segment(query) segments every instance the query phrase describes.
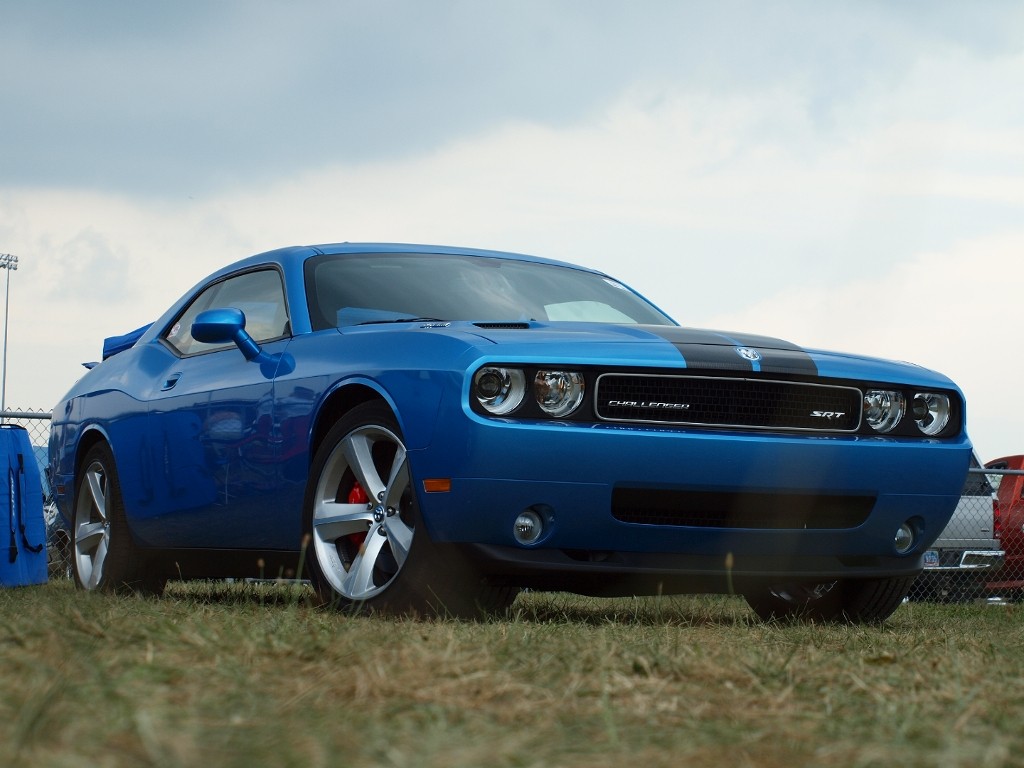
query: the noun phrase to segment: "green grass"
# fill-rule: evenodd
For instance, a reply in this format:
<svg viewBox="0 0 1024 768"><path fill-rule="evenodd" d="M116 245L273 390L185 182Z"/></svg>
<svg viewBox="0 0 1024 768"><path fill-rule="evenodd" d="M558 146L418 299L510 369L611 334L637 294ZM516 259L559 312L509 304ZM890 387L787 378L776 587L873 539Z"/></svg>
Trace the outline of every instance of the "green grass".
<svg viewBox="0 0 1024 768"><path fill-rule="evenodd" d="M301 587L241 584L173 585L161 600L86 594L61 580L41 587L0 590L0 764L32 766L224 765L327 766L770 766L1024 766L1024 614L1015 606L905 604L881 627L759 624L740 599L715 597L599 600L563 595L522 594L510 620L481 623L349 617L313 607Z"/></svg>

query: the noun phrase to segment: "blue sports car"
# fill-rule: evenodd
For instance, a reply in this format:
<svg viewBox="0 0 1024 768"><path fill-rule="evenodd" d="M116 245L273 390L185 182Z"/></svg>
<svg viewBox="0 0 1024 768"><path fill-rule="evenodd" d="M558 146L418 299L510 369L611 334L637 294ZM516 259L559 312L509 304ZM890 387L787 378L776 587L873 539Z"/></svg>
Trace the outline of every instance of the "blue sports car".
<svg viewBox="0 0 1024 768"><path fill-rule="evenodd" d="M960 496L971 455L962 394L948 378L913 365L805 349L775 338L683 328L641 296L606 274L569 264L517 254L433 246L347 243L275 250L232 264L199 283L150 326L105 342L103 358L53 408L50 463L56 503L69 528L74 579L84 589L160 592L169 578L308 577L322 602L344 609L398 614L472 616L504 611L522 587L597 595L709 592L741 594L762 618L879 621L894 612L922 568L922 556L945 526Z"/></svg>

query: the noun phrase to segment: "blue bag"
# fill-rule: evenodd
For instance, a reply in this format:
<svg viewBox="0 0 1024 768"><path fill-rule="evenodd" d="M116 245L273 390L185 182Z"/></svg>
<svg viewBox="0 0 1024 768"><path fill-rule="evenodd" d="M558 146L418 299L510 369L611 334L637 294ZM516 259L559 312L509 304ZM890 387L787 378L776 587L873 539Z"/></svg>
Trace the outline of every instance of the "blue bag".
<svg viewBox="0 0 1024 768"><path fill-rule="evenodd" d="M4 521L0 534L5 545L0 551L0 585L5 587L45 583L47 579L47 559L41 483L38 466L25 428L3 423L0 427L0 481L4 490L0 495L0 520ZM2 477L6 468L6 478Z"/></svg>

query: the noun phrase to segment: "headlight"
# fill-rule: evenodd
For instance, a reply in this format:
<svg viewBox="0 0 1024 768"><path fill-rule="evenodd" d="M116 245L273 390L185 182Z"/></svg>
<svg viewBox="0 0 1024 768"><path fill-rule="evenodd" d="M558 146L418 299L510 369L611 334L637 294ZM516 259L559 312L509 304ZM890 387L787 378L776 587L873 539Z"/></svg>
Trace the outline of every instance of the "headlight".
<svg viewBox="0 0 1024 768"><path fill-rule="evenodd" d="M870 390L864 393L864 417L868 424L877 432L887 433L893 430L899 423L905 413L905 399L901 392L884 390Z"/></svg>
<svg viewBox="0 0 1024 768"><path fill-rule="evenodd" d="M554 417L563 417L569 415L577 409L583 400L585 383L582 374L574 372L541 370L537 372L533 384L533 392L539 406L547 414Z"/></svg>
<svg viewBox="0 0 1024 768"><path fill-rule="evenodd" d="M925 435L934 436L942 432L949 423L951 410L950 398L946 395L938 393L915 393L912 407L914 419L918 427Z"/></svg>
<svg viewBox="0 0 1024 768"><path fill-rule="evenodd" d="M502 367L485 367L477 371L473 379L472 394L486 411L494 415L505 415L516 409L521 403L525 394L525 376L522 370Z"/></svg>

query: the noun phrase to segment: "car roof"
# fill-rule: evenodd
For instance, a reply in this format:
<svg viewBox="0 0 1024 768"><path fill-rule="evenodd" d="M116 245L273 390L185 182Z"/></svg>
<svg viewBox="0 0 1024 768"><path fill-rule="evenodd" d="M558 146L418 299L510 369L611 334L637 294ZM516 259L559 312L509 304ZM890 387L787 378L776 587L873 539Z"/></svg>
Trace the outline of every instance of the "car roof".
<svg viewBox="0 0 1024 768"><path fill-rule="evenodd" d="M383 254L403 253L429 255L457 255L504 259L561 266L602 275L603 272L567 262L513 252L464 247L402 243L341 242L337 243L283 247L255 255L229 265L218 271L218 274L231 272L253 265L270 261L293 265L315 255L366 254L378 253Z"/></svg>
<svg viewBox="0 0 1024 768"><path fill-rule="evenodd" d="M150 341L181 309L188 300L202 287L232 274L268 264L277 264L287 274L301 276L304 262L309 258L320 255L365 254L391 254L456 255L503 259L559 266L608 277L606 273L566 262L512 252L471 248L422 244L392 243L341 242L328 244L289 246L266 251L229 264L204 277L171 305L159 319L147 328L142 328L130 334L133 344L137 341ZM295 325L295 330L302 331L302 325ZM299 281L292 280L293 285L300 285L301 277ZM296 306L304 304L303 298Z"/></svg>

